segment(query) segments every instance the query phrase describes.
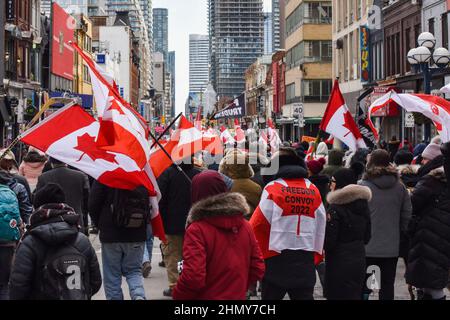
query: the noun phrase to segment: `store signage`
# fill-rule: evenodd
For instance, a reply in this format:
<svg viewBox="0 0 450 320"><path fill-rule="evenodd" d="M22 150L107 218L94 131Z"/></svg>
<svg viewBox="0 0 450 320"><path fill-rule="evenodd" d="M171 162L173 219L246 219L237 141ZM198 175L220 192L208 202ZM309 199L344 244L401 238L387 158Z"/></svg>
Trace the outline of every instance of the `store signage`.
<svg viewBox="0 0 450 320"><path fill-rule="evenodd" d="M15 0L7 0L6 5L6 18L9 22L9 20L14 20L15 16Z"/></svg>
<svg viewBox="0 0 450 320"><path fill-rule="evenodd" d="M369 28L366 26L361 26L360 29L360 39L361 61L361 82L369 82L370 80L370 52L369 45L370 47L369 38Z"/></svg>

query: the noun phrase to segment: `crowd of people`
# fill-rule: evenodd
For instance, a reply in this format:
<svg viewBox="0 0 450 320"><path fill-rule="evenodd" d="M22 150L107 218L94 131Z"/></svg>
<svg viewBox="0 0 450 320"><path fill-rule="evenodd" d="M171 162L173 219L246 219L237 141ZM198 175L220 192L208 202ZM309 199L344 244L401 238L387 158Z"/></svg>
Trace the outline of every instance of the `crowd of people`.
<svg viewBox="0 0 450 320"><path fill-rule="evenodd" d="M317 273L323 288L323 296L330 300L368 300L374 289L379 289L379 300L394 300L398 259L403 258L406 268L404 279L409 286L412 299L436 300L445 299L450 277L450 143L443 143L437 136L429 144L421 143L414 148L408 143L400 144L394 136L390 142L375 150L360 149L355 152L332 149L324 142L319 143L315 153L308 155L309 143L285 144L270 157L234 147L226 149L219 163L207 164L196 156L166 170L157 180L162 196L159 205L167 240L161 244L162 258L160 265L166 267L168 283L162 294L176 300L221 299L244 300L261 292L262 300L283 299L287 293L290 299L312 300ZM31 147L19 166L12 151L7 151L0 164L0 299L91 299L103 286L107 300L123 300L122 277L127 279L131 300L147 300L142 279L151 273L153 237L150 225L150 203L147 189L119 190L102 184ZM88 234L98 232L101 245L102 272ZM276 173L266 174L262 171L272 163L279 164Z"/></svg>

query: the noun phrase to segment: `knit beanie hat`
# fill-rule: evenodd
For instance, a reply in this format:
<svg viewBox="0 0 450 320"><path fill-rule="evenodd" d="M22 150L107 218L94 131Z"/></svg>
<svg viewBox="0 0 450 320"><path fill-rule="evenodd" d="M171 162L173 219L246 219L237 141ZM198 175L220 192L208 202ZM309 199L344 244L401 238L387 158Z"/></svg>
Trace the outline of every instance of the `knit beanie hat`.
<svg viewBox="0 0 450 320"><path fill-rule="evenodd" d="M35 192L34 198L33 205L36 209L46 204L59 204L65 202L65 196L64 192L60 186L60 185L53 183L49 183Z"/></svg>
<svg viewBox="0 0 450 320"><path fill-rule="evenodd" d="M437 157L441 155L442 155L440 148L440 145L434 143L430 143L425 149L422 154L422 158L429 160L432 160Z"/></svg>
<svg viewBox="0 0 450 320"><path fill-rule="evenodd" d="M336 189L341 189L351 184L357 184L357 175L356 175L354 170L346 168L342 168L338 170L333 174L334 181L335 179L336 181Z"/></svg>
<svg viewBox="0 0 450 320"><path fill-rule="evenodd" d="M312 160L307 162L307 166L310 171L315 175L320 173L322 171L326 161L325 160L324 158L320 158L317 160Z"/></svg>
<svg viewBox="0 0 450 320"><path fill-rule="evenodd" d="M414 158L412 153L406 150L399 150L395 156L394 159L395 164L399 166L400 165L410 165Z"/></svg>

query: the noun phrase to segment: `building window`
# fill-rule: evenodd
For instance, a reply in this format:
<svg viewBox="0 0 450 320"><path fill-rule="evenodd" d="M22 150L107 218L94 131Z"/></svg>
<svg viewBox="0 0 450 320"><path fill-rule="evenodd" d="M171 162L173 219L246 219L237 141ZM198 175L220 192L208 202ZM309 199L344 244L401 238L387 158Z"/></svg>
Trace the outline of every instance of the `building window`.
<svg viewBox="0 0 450 320"><path fill-rule="evenodd" d="M299 5L286 19L286 36L288 36L297 30L301 26L304 24L331 24L332 18L332 7L330 2L304 2Z"/></svg>
<svg viewBox="0 0 450 320"><path fill-rule="evenodd" d="M286 86L286 103L288 104L296 102L296 100L299 100L299 97L296 97L295 90L295 83L292 83Z"/></svg>
<svg viewBox="0 0 450 320"><path fill-rule="evenodd" d="M290 69L304 63L324 62L331 61L332 57L332 41L302 41L294 47L287 52L286 57L286 64L288 69Z"/></svg>
<svg viewBox="0 0 450 320"><path fill-rule="evenodd" d="M448 17L448 13L444 13L441 17L442 27L442 46L445 48L449 48L449 32Z"/></svg>
<svg viewBox="0 0 450 320"><path fill-rule="evenodd" d="M91 83L91 81L88 67L85 65L83 65L83 81L87 83Z"/></svg>
<svg viewBox="0 0 450 320"><path fill-rule="evenodd" d="M435 30L434 25L434 20L436 19L432 18L428 20L428 31L434 35Z"/></svg>
<svg viewBox="0 0 450 320"><path fill-rule="evenodd" d="M325 80L303 80L303 84L302 88L303 90L304 102L324 102L328 101L331 90L332 84L332 80L327 79Z"/></svg>

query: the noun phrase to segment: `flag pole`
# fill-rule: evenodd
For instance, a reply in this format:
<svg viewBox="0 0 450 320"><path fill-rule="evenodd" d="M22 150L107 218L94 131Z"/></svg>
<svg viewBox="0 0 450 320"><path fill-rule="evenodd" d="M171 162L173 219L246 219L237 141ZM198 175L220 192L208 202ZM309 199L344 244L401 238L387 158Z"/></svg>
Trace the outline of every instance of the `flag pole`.
<svg viewBox="0 0 450 320"><path fill-rule="evenodd" d="M56 98L51 98L43 105L39 111L27 125L24 130L24 132L25 132L31 128L40 118L45 111L52 105L58 102L64 102L75 103L75 99L62 98L58 97L58 98L54 97ZM4 151L0 156L0 161L5 157L7 152L8 152L19 142L22 135L23 134L19 134Z"/></svg>
<svg viewBox="0 0 450 320"><path fill-rule="evenodd" d="M179 172L181 172L186 178L189 182L192 182L191 179L183 170L179 165L175 163L170 155L161 144L157 138L150 132L148 133L155 142L161 149L164 153L171 161L177 168Z"/></svg>
<svg viewBox="0 0 450 320"><path fill-rule="evenodd" d="M180 117L181 117L182 113L181 111L178 116L173 120L172 121L159 136L157 139L159 141L167 132L175 123ZM155 140L151 146L150 150L151 149L157 144Z"/></svg>

